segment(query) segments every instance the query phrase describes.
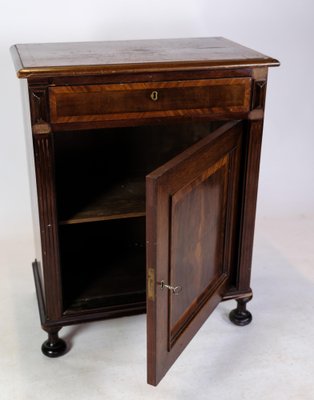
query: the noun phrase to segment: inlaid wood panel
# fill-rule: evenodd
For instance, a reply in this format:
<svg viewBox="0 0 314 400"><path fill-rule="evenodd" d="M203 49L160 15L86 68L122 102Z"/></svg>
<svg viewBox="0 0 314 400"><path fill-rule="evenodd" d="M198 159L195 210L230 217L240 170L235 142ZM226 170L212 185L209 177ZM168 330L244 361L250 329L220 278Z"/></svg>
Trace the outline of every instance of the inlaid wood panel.
<svg viewBox="0 0 314 400"><path fill-rule="evenodd" d="M213 288L225 277L226 268L223 263L224 261L223 252L226 215L227 185L229 162L229 157L225 156L206 171L199 177L175 193L171 198L171 233L170 280L175 285L180 285L183 289L180 295L170 296L170 317L169 348L200 308L209 298Z"/></svg>
<svg viewBox="0 0 314 400"><path fill-rule="evenodd" d="M224 294L229 289L232 268L235 262L234 251L236 240L235 230L237 222L235 215L239 206L237 192L239 184L239 173L244 127L242 123L231 122L222 126L182 153L147 176L147 271L148 281L147 285L148 355L148 382L155 386L170 367L221 300ZM182 291L177 295L162 286L162 282L173 287L182 286Z"/></svg>
<svg viewBox="0 0 314 400"><path fill-rule="evenodd" d="M160 117L164 116L175 117L188 115L194 116L227 112L248 112L250 107L251 83L251 78L228 78L224 79L214 79L193 81L157 82L148 82L129 84L69 86L50 87L49 92L52 124L85 122Z"/></svg>

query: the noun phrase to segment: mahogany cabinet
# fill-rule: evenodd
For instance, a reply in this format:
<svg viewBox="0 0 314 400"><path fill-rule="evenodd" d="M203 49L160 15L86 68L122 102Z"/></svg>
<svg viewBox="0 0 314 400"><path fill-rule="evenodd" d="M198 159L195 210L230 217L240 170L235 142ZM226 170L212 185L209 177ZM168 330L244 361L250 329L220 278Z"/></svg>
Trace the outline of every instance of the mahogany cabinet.
<svg viewBox="0 0 314 400"><path fill-rule="evenodd" d="M245 304L251 299L250 275L258 177L268 67L279 65L278 61L223 38L186 39L14 45L11 49L18 77L23 78L30 174L32 186L34 225L37 247L33 268L42 327L49 335L42 347L44 355L55 357L66 352L66 345L57 332L66 325L147 312L147 344L148 382L154 385L158 383L220 301L235 299L238 307L230 313L230 320L237 325L246 325L253 319Z"/></svg>

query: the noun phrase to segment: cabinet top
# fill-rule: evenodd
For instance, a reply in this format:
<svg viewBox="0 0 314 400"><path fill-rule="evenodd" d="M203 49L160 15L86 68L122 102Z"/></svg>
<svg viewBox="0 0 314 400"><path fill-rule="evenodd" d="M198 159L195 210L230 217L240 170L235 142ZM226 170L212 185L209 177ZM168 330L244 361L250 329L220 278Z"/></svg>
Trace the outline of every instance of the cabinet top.
<svg viewBox="0 0 314 400"><path fill-rule="evenodd" d="M93 42L61 43L31 44L18 44L10 47L18 78L31 78L61 76L96 75L119 73L146 72L158 72L178 70L201 70L223 68L234 68L264 66L275 66L280 65L278 61L253 50L221 37L211 38L164 39Z"/></svg>

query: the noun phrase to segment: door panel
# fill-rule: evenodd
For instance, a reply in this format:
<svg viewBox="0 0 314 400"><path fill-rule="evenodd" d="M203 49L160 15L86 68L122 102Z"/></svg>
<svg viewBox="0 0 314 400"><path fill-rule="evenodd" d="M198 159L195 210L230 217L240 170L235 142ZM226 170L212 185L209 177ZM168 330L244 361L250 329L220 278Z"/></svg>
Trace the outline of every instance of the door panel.
<svg viewBox="0 0 314 400"><path fill-rule="evenodd" d="M228 156L225 156L192 182L175 193L171 198L171 239L170 262L170 281L183 288L179 295L170 296L170 317L169 348L171 348L175 340L195 314L199 308L210 296L211 290L224 273L223 252L226 200L228 169Z"/></svg>
<svg viewBox="0 0 314 400"><path fill-rule="evenodd" d="M228 278L234 261L232 255L234 247L237 200L243 124L229 122L147 176L147 326L148 362L148 383L156 385L164 375L217 305L230 284ZM164 285L182 288L179 294Z"/></svg>

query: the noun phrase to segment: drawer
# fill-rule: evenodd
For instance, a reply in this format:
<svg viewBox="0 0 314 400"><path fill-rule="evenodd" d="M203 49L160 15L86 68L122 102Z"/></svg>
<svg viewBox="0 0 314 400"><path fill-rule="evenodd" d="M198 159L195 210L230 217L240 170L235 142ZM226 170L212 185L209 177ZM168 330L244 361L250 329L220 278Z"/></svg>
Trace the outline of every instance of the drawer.
<svg viewBox="0 0 314 400"><path fill-rule="evenodd" d="M165 117L196 116L200 115L217 114L244 113L249 111L251 91L251 78L226 78L224 79L212 79L184 81L150 82L123 84L72 86L58 86L49 88L50 113L51 123L58 123L85 122L144 118Z"/></svg>

